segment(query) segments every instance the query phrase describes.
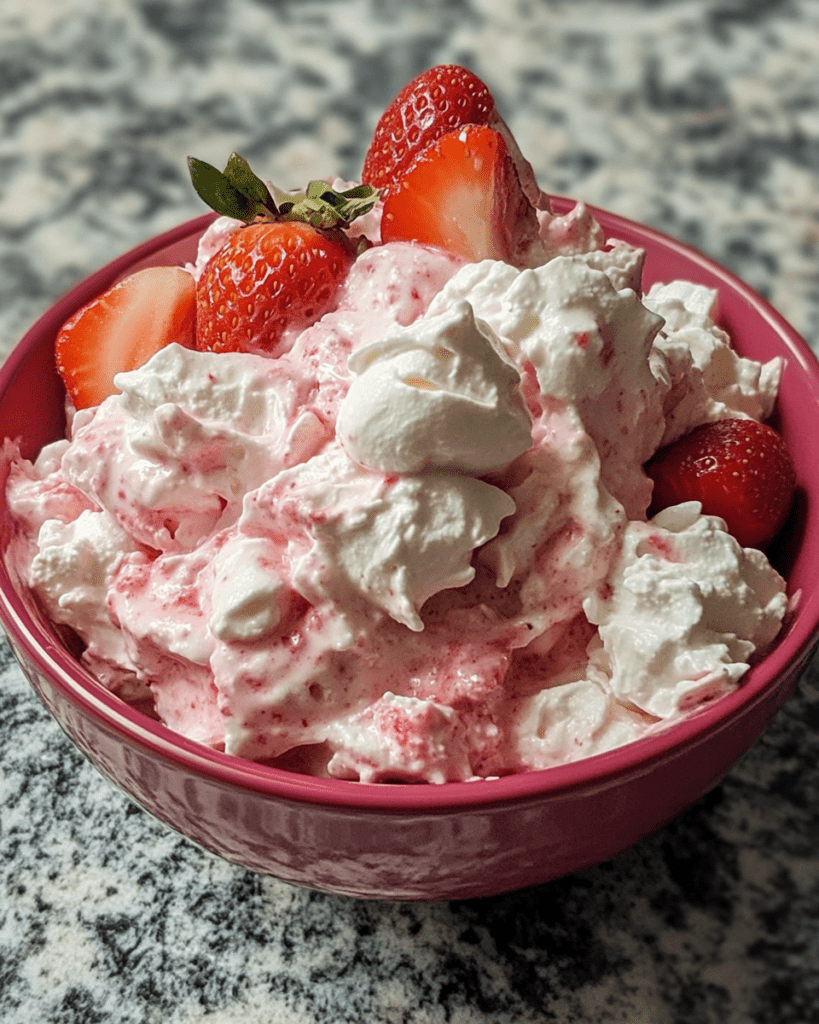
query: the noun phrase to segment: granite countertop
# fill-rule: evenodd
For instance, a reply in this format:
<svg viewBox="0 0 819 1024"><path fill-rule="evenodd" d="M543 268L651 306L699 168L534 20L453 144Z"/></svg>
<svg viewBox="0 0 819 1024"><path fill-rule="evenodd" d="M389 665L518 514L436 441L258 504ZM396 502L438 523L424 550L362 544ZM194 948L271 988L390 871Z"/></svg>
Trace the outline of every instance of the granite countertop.
<svg viewBox="0 0 819 1024"><path fill-rule="evenodd" d="M428 65L451 60L467 64L486 80L544 187L649 223L706 251L758 288L819 349L819 5L813 0L580 0L449 0L102 0L2 0L0 21L0 357L52 301L87 273L149 236L203 212L185 173L188 153L218 164L235 148L284 187L335 171L355 178L375 119L400 85ZM606 863L525 893L444 905L373 903L306 891L233 867L172 834L120 795L76 752L37 702L3 643L0 649L0 1018L7 1024L193 1024L315 1024L368 1021L402 1024L545 1022L596 1024L806 1024L819 1019L819 667L814 664L766 733L723 783L664 829Z"/></svg>

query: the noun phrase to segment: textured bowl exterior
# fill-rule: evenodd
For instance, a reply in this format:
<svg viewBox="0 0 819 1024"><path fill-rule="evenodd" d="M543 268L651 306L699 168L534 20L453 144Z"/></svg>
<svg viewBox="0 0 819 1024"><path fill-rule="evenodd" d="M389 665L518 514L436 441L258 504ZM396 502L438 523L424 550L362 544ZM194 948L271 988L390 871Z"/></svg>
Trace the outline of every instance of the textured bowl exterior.
<svg viewBox="0 0 819 1024"><path fill-rule="evenodd" d="M758 737L792 689L814 648L819 628L819 463L809 451L819 428L819 367L807 346L767 304L733 276L698 253L655 232L601 211L595 211L607 234L647 249L646 283L684 278L719 288L721 320L743 355L762 360L781 354L786 361L776 423L794 455L800 487L796 507L772 556L799 599L775 649L749 672L739 690L660 733L575 764L494 780L433 786L369 785L301 776L233 758L184 739L106 692L68 653L28 595L18 592L4 562L0 565L0 618L26 677L59 724L96 767L144 809L191 840L234 863L301 885L362 897L408 900L439 900L490 895L547 881L610 857L662 825L715 785ZM26 456L63 434L62 386L53 367L52 343L59 327L75 310L125 274L146 265L184 262L193 258L198 237L212 218L208 215L176 228L114 261L66 295L26 335L0 372L0 437L19 437ZM570 202L558 199L554 204L561 213ZM4 510L3 539L9 534Z"/></svg>

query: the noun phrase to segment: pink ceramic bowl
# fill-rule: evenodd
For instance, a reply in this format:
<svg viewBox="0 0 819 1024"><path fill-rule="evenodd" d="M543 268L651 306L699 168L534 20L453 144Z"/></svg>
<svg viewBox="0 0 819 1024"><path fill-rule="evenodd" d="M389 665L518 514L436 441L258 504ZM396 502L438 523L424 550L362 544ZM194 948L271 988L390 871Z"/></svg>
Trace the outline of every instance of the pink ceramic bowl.
<svg viewBox="0 0 819 1024"><path fill-rule="evenodd" d="M435 786L369 785L307 777L250 763L192 743L119 701L93 680L67 651L29 598L15 589L3 563L0 567L0 616L13 649L32 686L65 731L95 765L137 803L178 832L234 863L298 884L339 893L400 900L465 898L499 893L552 879L608 858L659 827L716 784L753 743L790 692L814 648L819 627L819 465L814 440L819 434L819 366L803 341L762 299L729 273L689 248L633 223L599 211L606 232L647 249L647 282L684 278L719 288L722 320L742 354L761 360L780 354L787 360L776 420L795 459L800 489L797 505L773 557L800 600L775 649L747 675L739 690L664 732L577 763L497 780ZM30 456L63 433L63 390L53 366L52 347L57 329L75 310L129 271L147 265L192 260L198 237L212 218L206 215L148 242L93 275L58 302L26 335L0 372L0 437L21 437L24 454ZM561 212L572 204L557 200Z"/></svg>

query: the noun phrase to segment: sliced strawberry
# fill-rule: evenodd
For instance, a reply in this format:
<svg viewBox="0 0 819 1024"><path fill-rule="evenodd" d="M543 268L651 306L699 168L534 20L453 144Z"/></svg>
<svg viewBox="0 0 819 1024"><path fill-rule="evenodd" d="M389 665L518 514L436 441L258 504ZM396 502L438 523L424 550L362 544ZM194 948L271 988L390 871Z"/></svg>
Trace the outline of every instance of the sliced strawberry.
<svg viewBox="0 0 819 1024"><path fill-rule="evenodd" d="M791 506L795 487L794 465L782 438L770 426L746 419L725 419L718 422L703 424L678 441L660 450L644 467L655 484L649 515L672 505L691 500L701 501L704 513L721 517L730 531L743 547L765 548L782 526Z"/></svg>
<svg viewBox="0 0 819 1024"><path fill-rule="evenodd" d="M503 138L498 132L483 126L467 125L440 138L422 153L385 201L381 229L383 242L402 240L435 245L475 263L484 259L502 260L519 267L529 266L539 241L538 224L535 210L523 192L518 175Z"/></svg>
<svg viewBox="0 0 819 1024"><path fill-rule="evenodd" d="M388 197L421 153L444 135L466 125L480 125L492 128L502 135L518 171L524 191L533 205L548 209L548 201L537 186L532 168L522 155L511 133L497 110L493 96L483 81L471 71L458 65L440 65L427 70L408 83L391 102L378 122L363 165L362 180L381 190L384 198Z"/></svg>
<svg viewBox="0 0 819 1024"><path fill-rule="evenodd" d="M427 70L404 86L383 113L376 127L363 165L362 180L382 190L386 197L394 183L400 179L420 153L442 136L466 124L488 125L495 106L494 98L486 85L468 69L455 65L442 65Z"/></svg>
<svg viewBox="0 0 819 1024"><path fill-rule="evenodd" d="M357 217L371 209L379 196L375 189L365 184L338 193L325 181L312 181L302 193L285 193L258 178L243 158L233 153L223 172L200 160L189 159L192 180L199 195L219 213L245 221L206 264L196 288L197 322L196 346L201 350L251 352L275 357L287 350L296 330L304 329L334 307L340 288L357 254L368 244L365 239L349 237L344 230Z"/></svg>
<svg viewBox="0 0 819 1024"><path fill-rule="evenodd" d="M77 312L61 329L55 343L56 366L76 408L95 406L117 391L112 380L116 373L134 369L142 365L161 348L175 341L189 348L194 346L195 304L195 284L191 275L179 267L157 267L142 270L121 281Z"/></svg>

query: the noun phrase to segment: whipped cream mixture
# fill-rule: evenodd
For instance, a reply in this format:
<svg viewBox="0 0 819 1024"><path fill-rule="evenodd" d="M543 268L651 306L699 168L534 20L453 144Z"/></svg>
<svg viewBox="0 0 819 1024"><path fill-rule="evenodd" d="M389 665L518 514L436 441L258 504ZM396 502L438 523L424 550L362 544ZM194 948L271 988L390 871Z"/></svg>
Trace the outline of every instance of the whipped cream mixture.
<svg viewBox="0 0 819 1024"><path fill-rule="evenodd" d="M158 717L186 736L236 755L353 780L447 782L542 768L590 755L636 739L736 687L753 656L773 643L786 610L785 583L759 551L743 548L694 502L670 508L646 522L652 484L641 467L655 451L701 423L728 417L766 418L775 402L781 362L761 365L739 357L715 321L715 292L676 281L640 293L644 252L606 238L582 203L563 217L539 211L544 264L524 271L493 260L470 265L439 250L405 242L374 245L355 261L336 310L290 340L282 358L194 352L172 344L116 382L122 393L71 417L69 438L48 446L34 463L12 459L7 500L16 525L12 562L53 621L70 628L84 644L83 661L99 682L129 701L151 699ZM194 276L238 224L221 217L202 238ZM366 228L377 239L376 214Z"/></svg>

